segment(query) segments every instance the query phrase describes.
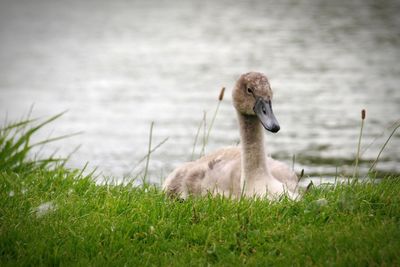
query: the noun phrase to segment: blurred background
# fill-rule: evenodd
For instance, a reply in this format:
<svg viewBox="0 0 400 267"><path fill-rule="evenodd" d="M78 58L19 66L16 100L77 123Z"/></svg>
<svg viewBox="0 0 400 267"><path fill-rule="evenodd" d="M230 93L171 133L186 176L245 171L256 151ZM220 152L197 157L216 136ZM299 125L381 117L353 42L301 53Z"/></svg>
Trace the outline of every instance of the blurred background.
<svg viewBox="0 0 400 267"><path fill-rule="evenodd" d="M295 156L294 169L298 172L304 168L306 176L327 178L351 172L356 152L361 120L360 111L365 107L367 114L361 147L362 155L361 168L365 173L400 118L400 1L370 1L361 0L315 1L284 0L280 1L202 1L198 0L158 1L97 0L90 1L74 0L66 1L40 0L30 1L0 0L0 110L1 122L18 120L27 115L33 104L32 118L46 118L68 109L64 116L49 126L39 139L78 132L82 134L49 145L41 152L66 155L80 145L80 149L73 154L68 166L81 168L86 163L117 179L137 174L144 166L137 163L147 154L150 125L153 120L153 147L168 137L166 142L151 155L150 164L151 181L158 183L178 164L191 158L196 133L205 111L208 125L217 105L219 91L224 85L227 89L212 130L206 152L228 145L237 145L239 138L235 112L231 104L231 90L240 74L250 71L259 71L268 75L274 94L273 108L282 130L277 134L266 133L266 143L269 154L291 165ZM376 169L386 172L400 172L400 133L395 133L382 154ZM202 130L195 154L201 153Z"/></svg>

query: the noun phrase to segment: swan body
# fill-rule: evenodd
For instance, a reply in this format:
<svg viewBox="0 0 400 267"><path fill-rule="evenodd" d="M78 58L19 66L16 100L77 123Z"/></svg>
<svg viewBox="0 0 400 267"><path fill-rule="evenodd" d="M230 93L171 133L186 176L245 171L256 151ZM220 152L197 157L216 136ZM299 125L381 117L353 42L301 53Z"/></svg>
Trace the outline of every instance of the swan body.
<svg viewBox="0 0 400 267"><path fill-rule="evenodd" d="M284 194L293 199L297 199L299 195L297 190L298 178L294 172L285 164L266 156L264 144L264 135L263 128L273 132L279 131L280 127L273 113L271 104L272 92L267 77L261 73L251 72L240 76L232 93L233 104L236 110L240 129L241 142L239 147L226 147L204 156L198 160L185 163L174 170L164 182L163 189L167 194L185 199L190 195L221 195L234 198L247 197L266 197L272 200L277 199Z"/></svg>

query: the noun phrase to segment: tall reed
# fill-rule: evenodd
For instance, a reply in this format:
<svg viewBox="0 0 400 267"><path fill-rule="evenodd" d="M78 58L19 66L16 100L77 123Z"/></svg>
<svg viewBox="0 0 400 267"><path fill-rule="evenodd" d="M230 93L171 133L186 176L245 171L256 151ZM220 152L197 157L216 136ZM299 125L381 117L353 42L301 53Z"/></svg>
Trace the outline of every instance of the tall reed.
<svg viewBox="0 0 400 267"><path fill-rule="evenodd" d="M218 113L220 106L221 103L224 97L225 87L222 87L219 94L217 106L215 110L208 128L207 130L206 119L206 114L205 112L203 118L202 122L199 127L195 140L192 153L192 160L194 155L195 145L196 145L199 132L201 126L203 125L204 127L203 142L200 154L200 157L204 155L205 154L205 150L209 140L210 134L215 122L216 117Z"/></svg>
<svg viewBox="0 0 400 267"><path fill-rule="evenodd" d="M361 141L363 132L365 117L366 117L366 113L365 109L362 109L361 114L361 124L359 138L357 147L357 151L356 156L355 165L353 173L353 181L357 181L359 174L359 170L358 166L359 162L360 154Z"/></svg>
<svg viewBox="0 0 400 267"><path fill-rule="evenodd" d="M148 147L148 151L146 157L146 161L144 173L143 178L143 184L145 184L146 179L148 171L149 164L151 152L152 138L153 129L154 125L154 123L152 120L150 127L149 138Z"/></svg>
<svg viewBox="0 0 400 267"><path fill-rule="evenodd" d="M205 118L203 115L203 119L200 121L195 137L194 142L192 148L191 159L189 160L194 160L194 156L197 143L198 138L200 133L200 131L203 125L204 122L205 124L204 119Z"/></svg>

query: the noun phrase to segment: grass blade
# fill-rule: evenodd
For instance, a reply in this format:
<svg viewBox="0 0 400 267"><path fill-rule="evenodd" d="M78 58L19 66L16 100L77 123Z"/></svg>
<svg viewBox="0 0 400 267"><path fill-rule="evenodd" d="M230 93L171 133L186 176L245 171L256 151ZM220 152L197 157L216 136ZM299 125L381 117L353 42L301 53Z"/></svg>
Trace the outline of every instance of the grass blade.
<svg viewBox="0 0 400 267"><path fill-rule="evenodd" d="M381 154L385 148L389 141L400 126L400 122L399 124L395 126L395 127L389 136L379 152L377 157L374 161L369 170L368 172L369 174L376 165L378 161Z"/></svg>

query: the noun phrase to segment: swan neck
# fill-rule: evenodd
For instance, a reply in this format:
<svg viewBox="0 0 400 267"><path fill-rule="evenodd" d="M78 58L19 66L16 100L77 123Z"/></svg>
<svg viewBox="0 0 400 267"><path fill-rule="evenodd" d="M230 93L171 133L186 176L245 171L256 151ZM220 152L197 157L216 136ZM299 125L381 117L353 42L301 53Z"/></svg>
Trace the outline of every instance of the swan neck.
<svg viewBox="0 0 400 267"><path fill-rule="evenodd" d="M264 139L264 133L261 124L256 116L243 115L239 113L238 115L239 119L241 139L242 159L242 180L246 180L248 183L250 179L256 179L256 177L265 175L267 172L266 158L265 154Z"/></svg>

